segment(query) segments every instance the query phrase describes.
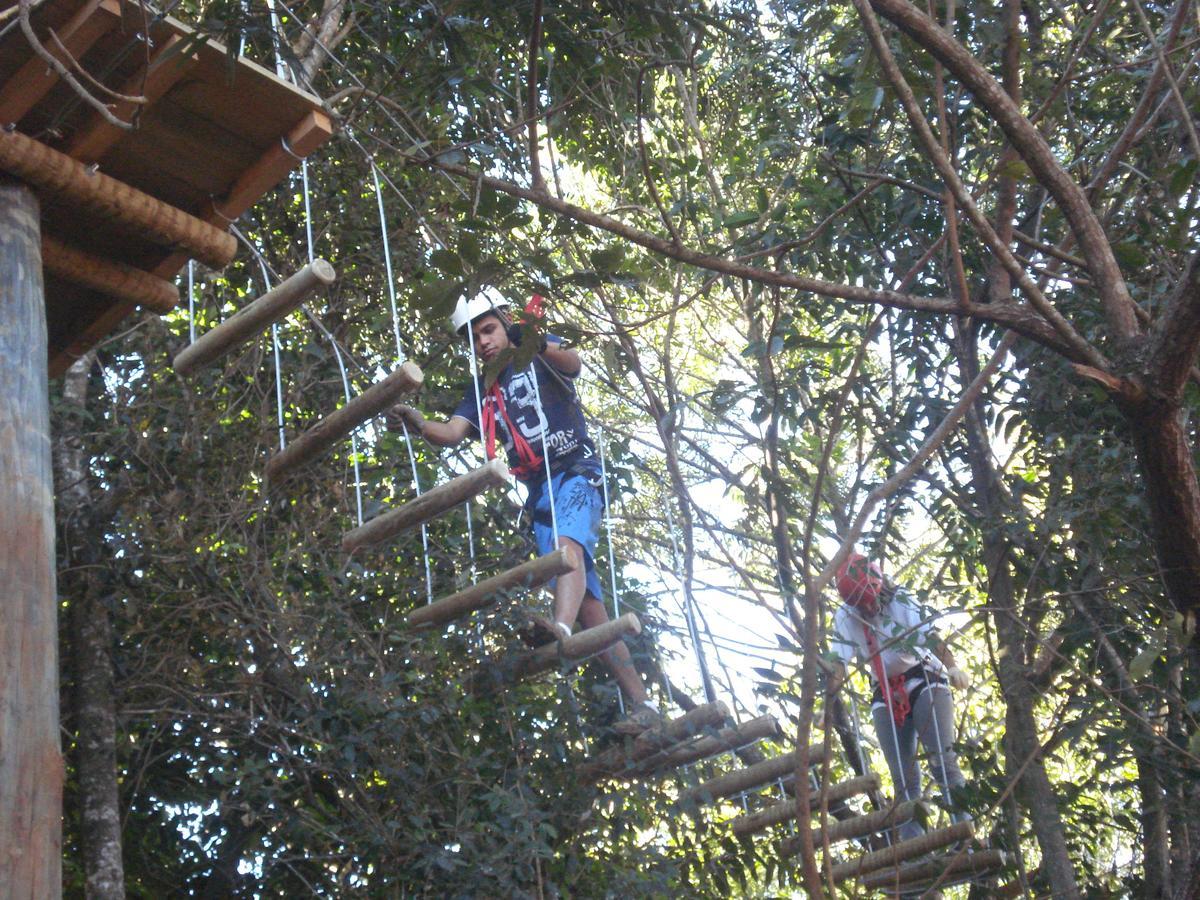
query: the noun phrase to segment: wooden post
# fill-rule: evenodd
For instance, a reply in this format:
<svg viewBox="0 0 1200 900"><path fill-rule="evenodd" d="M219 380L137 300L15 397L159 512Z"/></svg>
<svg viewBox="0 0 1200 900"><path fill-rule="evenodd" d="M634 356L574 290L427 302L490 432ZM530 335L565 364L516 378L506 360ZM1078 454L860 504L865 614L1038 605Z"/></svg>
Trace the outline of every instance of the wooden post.
<svg viewBox="0 0 1200 900"><path fill-rule="evenodd" d="M519 589L531 590L542 586L552 579L575 570L565 550L560 549L524 563L431 604L416 609L405 616L404 623L413 628L439 627L485 607L495 601L502 592Z"/></svg>
<svg viewBox="0 0 1200 900"><path fill-rule="evenodd" d="M812 832L814 846L820 848L827 842L831 845L846 840L862 837L892 828L913 818L917 811L919 801L904 801L887 808L841 821L830 823L827 829L814 828ZM790 856L799 853L802 845L800 837L796 836L782 841L779 846L780 856Z"/></svg>
<svg viewBox="0 0 1200 900"><path fill-rule="evenodd" d="M56 595L53 484L50 450L46 333L38 200L28 187L0 177L0 882L5 896L27 900L61 895L61 804L63 772L59 738Z"/></svg>
<svg viewBox="0 0 1200 900"><path fill-rule="evenodd" d="M728 709L722 702L715 702L701 705L679 717L665 723L662 727L649 730L624 746L610 748L579 767L578 774L581 781L590 782L612 776L631 773L639 762L671 746L692 738L696 735L720 725L728 718Z"/></svg>
<svg viewBox="0 0 1200 900"><path fill-rule="evenodd" d="M733 819L733 831L735 835L742 836L753 834L795 818L797 807L796 801L791 800L777 803L763 809ZM870 774L830 785L823 793L815 791L810 802L815 812L824 798L830 805L878 788L880 783L878 775Z"/></svg>
<svg viewBox="0 0 1200 900"><path fill-rule="evenodd" d="M317 290L332 283L337 276L333 266L324 259L318 258L208 332L178 354L173 361L173 367L178 374L185 376L192 374L196 369L219 359L239 344L257 335L273 322L282 318L296 308Z"/></svg>
<svg viewBox="0 0 1200 900"><path fill-rule="evenodd" d="M380 515L345 534L342 541L343 552L352 553L364 547L390 539L408 529L415 528L486 490L504 485L508 477L508 468L501 459L493 459L481 467L433 488L408 503Z"/></svg>
<svg viewBox="0 0 1200 900"><path fill-rule="evenodd" d="M832 877L835 883L858 877L885 867L894 867L900 862L918 857L955 842L969 840L975 835L972 821L964 821L895 844L890 847L864 854L854 860L837 864L832 867Z"/></svg>
<svg viewBox="0 0 1200 900"><path fill-rule="evenodd" d="M68 156L15 131L0 130L0 168L25 181L31 186L72 206L86 210L162 246L180 248L198 260L214 268L223 268L236 254L236 239L225 231L109 176L93 170Z"/></svg>
<svg viewBox="0 0 1200 900"><path fill-rule="evenodd" d="M423 373L417 365L407 361L382 381L375 384L334 412L323 418L269 459L265 468L267 480L276 480L301 468L367 420L381 414L397 402L401 396L419 389L423 382Z"/></svg>
<svg viewBox="0 0 1200 900"><path fill-rule="evenodd" d="M180 297L178 288L172 283L139 269L111 259L96 256L61 242L47 235L42 236L42 260L45 271L66 281L92 289L118 299L139 305L159 313L168 313L176 307Z"/></svg>
<svg viewBox="0 0 1200 900"><path fill-rule="evenodd" d="M781 729L773 716L763 715L733 728L722 729L716 735L704 736L685 745L651 757L643 762L639 770L643 774L676 768L754 743L765 738L778 738L781 734Z"/></svg>
<svg viewBox="0 0 1200 900"><path fill-rule="evenodd" d="M904 886L937 880L945 874L950 881L958 880L955 876L971 876L995 873L1007 864L1007 854L998 850L978 850L913 864L896 871L876 872L861 879L859 884L869 889L884 889L894 885Z"/></svg>
<svg viewBox="0 0 1200 900"><path fill-rule="evenodd" d="M759 763L713 778L682 794L679 801L680 805L702 805L760 787L773 782L794 776L798 754L793 751L782 755L766 759ZM810 764L815 765L824 761L824 745L814 744L809 747Z"/></svg>

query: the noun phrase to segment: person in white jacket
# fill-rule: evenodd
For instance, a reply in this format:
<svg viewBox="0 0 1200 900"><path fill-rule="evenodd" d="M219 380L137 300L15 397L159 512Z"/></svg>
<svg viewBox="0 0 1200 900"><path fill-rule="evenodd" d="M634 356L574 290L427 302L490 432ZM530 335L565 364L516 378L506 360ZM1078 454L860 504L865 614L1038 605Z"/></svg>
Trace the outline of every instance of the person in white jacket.
<svg viewBox="0 0 1200 900"><path fill-rule="evenodd" d="M835 615L830 647L836 659L828 680L829 691L836 691L846 679L848 667L857 659L873 681L872 716L875 730L895 785L897 800L918 799L922 793L916 752L918 738L927 756L930 775L943 791L955 821L968 817L953 807L953 793L966 783L953 748L955 737L955 716L950 688L966 690L970 678L955 662L954 657L907 589L885 581L879 566L857 553L851 553L837 572L837 586L842 602ZM924 830L915 819L903 823L899 829L900 840L918 837Z"/></svg>

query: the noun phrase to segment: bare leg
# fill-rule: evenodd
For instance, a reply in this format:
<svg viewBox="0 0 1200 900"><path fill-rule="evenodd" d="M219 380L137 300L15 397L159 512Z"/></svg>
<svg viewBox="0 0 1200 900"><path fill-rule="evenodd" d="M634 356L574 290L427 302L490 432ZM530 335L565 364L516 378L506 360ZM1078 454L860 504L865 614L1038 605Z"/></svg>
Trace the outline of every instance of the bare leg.
<svg viewBox="0 0 1200 900"><path fill-rule="evenodd" d="M628 647L623 640L602 653L599 657L616 680L631 704L638 705L648 700L648 696L640 676L633 663ZM609 620L607 611L602 602L588 594L584 598L581 610L580 618L584 628L592 628Z"/></svg>
<svg viewBox="0 0 1200 900"><path fill-rule="evenodd" d="M586 592L586 577L583 548L569 537L559 537L558 546L565 550L575 565L574 571L557 579L555 587L554 617L556 622L565 624L569 629L579 617L584 629L592 628L609 620L604 604ZM647 692L633 663L628 649L623 640L599 656L632 704L640 704L648 699Z"/></svg>

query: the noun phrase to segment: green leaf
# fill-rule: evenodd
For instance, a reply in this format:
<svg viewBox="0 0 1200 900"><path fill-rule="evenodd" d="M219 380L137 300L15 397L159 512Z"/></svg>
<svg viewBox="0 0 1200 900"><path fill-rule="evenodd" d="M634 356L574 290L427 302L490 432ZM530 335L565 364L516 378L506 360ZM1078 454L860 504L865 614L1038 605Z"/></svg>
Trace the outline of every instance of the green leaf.
<svg viewBox="0 0 1200 900"><path fill-rule="evenodd" d="M747 226L754 223L759 219L760 213L753 211L741 211L726 216L723 221L723 227L730 229L734 229Z"/></svg>
<svg viewBox="0 0 1200 900"><path fill-rule="evenodd" d="M442 271L452 275L463 275L463 266L461 258L452 251L445 249L437 249L432 252L430 258L431 264Z"/></svg>
<svg viewBox="0 0 1200 900"><path fill-rule="evenodd" d="M415 304L419 312L431 320L447 317L453 310L464 288L464 282L460 280L438 280L421 283L414 291Z"/></svg>
<svg viewBox="0 0 1200 900"><path fill-rule="evenodd" d="M625 257L625 249L621 245L592 252L589 256L590 260L597 271L610 273L616 271Z"/></svg>
<svg viewBox="0 0 1200 900"><path fill-rule="evenodd" d="M1164 634L1159 630L1151 640L1149 645L1138 654L1129 666L1129 675L1134 682L1142 680L1149 672L1164 650Z"/></svg>

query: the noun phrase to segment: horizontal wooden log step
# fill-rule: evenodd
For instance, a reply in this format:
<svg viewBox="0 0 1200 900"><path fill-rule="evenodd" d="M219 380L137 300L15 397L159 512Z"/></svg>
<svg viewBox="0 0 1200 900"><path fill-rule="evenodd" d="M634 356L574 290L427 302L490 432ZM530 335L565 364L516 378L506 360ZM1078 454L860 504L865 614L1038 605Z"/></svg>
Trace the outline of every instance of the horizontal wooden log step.
<svg viewBox="0 0 1200 900"><path fill-rule="evenodd" d="M487 490L505 485L509 475L507 465L500 459L493 459L482 466L435 487L403 505L382 514L345 534L342 541L343 551L349 553L391 539L405 531L422 525Z"/></svg>
<svg viewBox="0 0 1200 900"><path fill-rule="evenodd" d="M963 852L911 864L900 869L875 872L860 879L859 883L867 889L886 889L894 886L907 887L940 880L940 886L947 886L977 877L993 874L1004 868L1008 863L1007 854L998 850L977 850Z"/></svg>
<svg viewBox="0 0 1200 900"><path fill-rule="evenodd" d="M795 750L722 775L706 781L682 794L678 803L684 806L706 804L792 777L795 772L798 755ZM822 745L811 745L809 752L810 764L814 765L824 761L824 753Z"/></svg>
<svg viewBox="0 0 1200 900"><path fill-rule="evenodd" d="M405 616L404 623L413 628L426 628L439 627L490 605L504 592L520 589L531 590L542 586L552 579L573 571L574 567L565 550L559 549L479 582L454 594L412 611Z"/></svg>
<svg viewBox="0 0 1200 900"><path fill-rule="evenodd" d="M86 211L162 246L178 249L213 268L223 268L236 254L236 239L227 232L116 179L96 171L74 159L18 132L0 129L0 169L28 184L40 194Z"/></svg>
<svg viewBox="0 0 1200 900"><path fill-rule="evenodd" d="M917 812L919 801L902 801L894 806L845 820L832 823L825 829L815 828L812 833L814 846L819 848L827 842L831 845L842 841L863 837L892 828L913 818ZM802 845L800 835L780 841L779 851L782 856L789 856L799 853Z"/></svg>
<svg viewBox="0 0 1200 900"><path fill-rule="evenodd" d="M699 737L688 743L657 754L643 761L639 768L640 775L677 768L726 752L750 745L762 739L780 737L782 733L780 726L773 716L763 715L738 726L722 729L714 735Z"/></svg>
<svg viewBox="0 0 1200 900"><path fill-rule="evenodd" d="M275 453L266 463L265 474L268 480L277 480L300 469L365 422L383 413L392 406L404 395L418 390L423 382L423 371L412 362L405 362L383 380L374 384L331 414L321 419L302 434L291 440L285 448Z"/></svg>
<svg viewBox="0 0 1200 900"><path fill-rule="evenodd" d="M318 290L332 283L336 277L334 266L319 257L282 282L241 309L229 318L197 339L173 358L173 367L178 374L185 376L192 374L201 367L215 362L236 347L258 335L271 324L285 317Z"/></svg>
<svg viewBox="0 0 1200 900"><path fill-rule="evenodd" d="M144 271L117 261L97 256L61 242L47 234L42 234L42 260L45 271L63 280L98 292L110 297L144 307L158 313L167 313L176 307L180 298L179 290L173 283Z"/></svg>
<svg viewBox="0 0 1200 900"><path fill-rule="evenodd" d="M797 811L797 803L794 799L777 803L757 811L737 817L732 822L734 835L743 836L758 833L768 828L794 819ZM868 774L830 785L824 792L813 792L810 797L810 807L815 815L820 808L822 801L832 804L879 788L880 782L878 775Z"/></svg>
<svg viewBox="0 0 1200 900"><path fill-rule="evenodd" d="M832 877L835 883L865 875L883 868L892 868L902 862L922 856L956 842L969 840L975 835L972 821L963 821L944 828L931 831L917 837L896 843L889 847L864 854L854 860L837 864L832 867Z"/></svg>
<svg viewBox="0 0 1200 900"><path fill-rule="evenodd" d="M664 723L662 727L649 730L629 741L600 753L593 759L580 766L578 772L580 779L585 782L593 782L603 778L635 774L641 762L681 743L693 740L699 735L724 723L728 717L728 709L723 703L715 702L700 705L678 717Z"/></svg>
<svg viewBox="0 0 1200 900"><path fill-rule="evenodd" d="M641 624L636 614L631 612L596 626L575 633L558 641L549 643L521 655L513 662L512 671L514 678L527 678L560 668L565 664L582 662L602 652L627 637L635 636L641 632Z"/></svg>

